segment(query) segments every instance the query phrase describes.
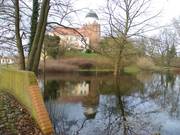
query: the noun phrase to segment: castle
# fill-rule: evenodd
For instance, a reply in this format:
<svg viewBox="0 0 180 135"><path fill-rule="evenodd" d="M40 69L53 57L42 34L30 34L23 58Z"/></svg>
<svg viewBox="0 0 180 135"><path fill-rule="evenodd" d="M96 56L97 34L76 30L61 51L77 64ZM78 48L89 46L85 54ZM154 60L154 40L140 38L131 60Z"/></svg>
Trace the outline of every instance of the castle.
<svg viewBox="0 0 180 135"><path fill-rule="evenodd" d="M72 48L80 50L82 50L90 48L90 46L96 46L100 40L100 28L99 19L97 15L94 11L91 10L85 17L85 24L80 28L73 28L61 27L59 26L54 28L52 33L51 34L51 35L55 35L60 37L60 45L62 45L68 48Z"/></svg>

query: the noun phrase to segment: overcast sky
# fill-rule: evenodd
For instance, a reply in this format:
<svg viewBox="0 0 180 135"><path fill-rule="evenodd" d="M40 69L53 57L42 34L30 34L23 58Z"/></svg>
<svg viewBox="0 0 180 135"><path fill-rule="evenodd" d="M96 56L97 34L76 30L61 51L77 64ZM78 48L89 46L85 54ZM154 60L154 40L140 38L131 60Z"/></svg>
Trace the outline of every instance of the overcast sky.
<svg viewBox="0 0 180 135"><path fill-rule="evenodd" d="M155 10L160 10L158 11L162 10L162 12L160 16L160 17L157 18L158 22L160 22L160 24L158 25L164 24L162 25L169 23L170 23L173 18L176 18L180 16L180 0L152 0L152 11ZM75 6L79 8L87 8L96 10L104 4L105 0L78 0L75 2Z"/></svg>

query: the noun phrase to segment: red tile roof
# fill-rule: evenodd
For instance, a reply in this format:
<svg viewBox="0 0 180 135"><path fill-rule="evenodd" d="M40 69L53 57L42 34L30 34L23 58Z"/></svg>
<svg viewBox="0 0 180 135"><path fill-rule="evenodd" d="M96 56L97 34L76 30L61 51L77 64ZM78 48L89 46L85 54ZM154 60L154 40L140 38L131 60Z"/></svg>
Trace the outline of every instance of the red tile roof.
<svg viewBox="0 0 180 135"><path fill-rule="evenodd" d="M85 28L84 27L80 28L72 28L74 29L71 28L57 27L55 29L54 27L53 33L55 34L70 35L76 36L80 36L81 33L83 36L87 36L88 34Z"/></svg>

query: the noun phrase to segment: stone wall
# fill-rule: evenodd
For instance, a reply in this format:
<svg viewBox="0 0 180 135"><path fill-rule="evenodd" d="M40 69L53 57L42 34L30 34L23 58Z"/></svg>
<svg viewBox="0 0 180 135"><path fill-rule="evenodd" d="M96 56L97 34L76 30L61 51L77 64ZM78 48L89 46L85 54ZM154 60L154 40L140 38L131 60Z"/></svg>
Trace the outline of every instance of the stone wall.
<svg viewBox="0 0 180 135"><path fill-rule="evenodd" d="M43 101L43 100L35 75L31 72L23 71L19 71L7 69L0 69L0 91L4 91L9 93L13 95L22 105L24 105L29 112L35 120L40 128L44 134L49 135L53 133L53 128Z"/></svg>

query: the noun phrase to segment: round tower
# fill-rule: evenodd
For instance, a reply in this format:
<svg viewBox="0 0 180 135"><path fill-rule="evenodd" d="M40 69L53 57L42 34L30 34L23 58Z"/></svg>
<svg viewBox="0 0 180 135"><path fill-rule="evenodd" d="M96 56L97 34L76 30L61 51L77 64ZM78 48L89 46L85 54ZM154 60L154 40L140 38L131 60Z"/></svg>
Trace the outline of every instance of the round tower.
<svg viewBox="0 0 180 135"><path fill-rule="evenodd" d="M88 11L90 12L85 16L85 23L88 24L99 23L99 18L96 13L92 10Z"/></svg>
<svg viewBox="0 0 180 135"><path fill-rule="evenodd" d="M90 12L85 16L85 24L84 26L86 30L87 36L89 37L90 43L91 46L95 46L99 43L100 39L100 29L99 18L97 14L92 10L88 11Z"/></svg>

